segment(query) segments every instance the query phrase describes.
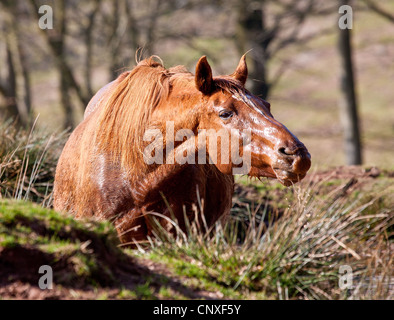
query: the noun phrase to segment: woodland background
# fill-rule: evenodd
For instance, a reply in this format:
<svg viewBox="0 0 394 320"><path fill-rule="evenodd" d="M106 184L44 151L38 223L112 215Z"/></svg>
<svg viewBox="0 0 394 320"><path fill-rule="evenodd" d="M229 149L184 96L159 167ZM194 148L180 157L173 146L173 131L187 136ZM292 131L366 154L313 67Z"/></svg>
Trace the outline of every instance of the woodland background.
<svg viewBox="0 0 394 320"><path fill-rule="evenodd" d="M250 72L247 86L254 94L262 96L271 103L274 116L298 136L308 146L315 166L322 168L336 165L362 163L368 166L381 166L393 168L394 144L394 111L391 105L394 98L392 83L394 76L394 1L358 0L349 2L353 9L353 27L350 31L350 39L354 84L346 83L343 91L341 83L345 71L338 19L342 16L338 11L339 6L349 1L293 0L216 0L212 1L198 0L115 0L55 0L1 0L0 8L0 121L17 121L21 126L30 127L38 115L37 127L50 132L57 132L75 127L81 120L84 109L94 93L124 70L134 67L137 49L142 48L140 54L144 57L154 54L162 58L166 67L183 64L192 72L199 57L206 54L215 74L231 74L241 55L250 50L247 56ZM354 87L354 108L357 112L356 118L349 116L359 128L362 157L358 162L352 155L355 151L349 147L355 139L346 116L346 94ZM39 18L44 16L37 11L42 4L53 8L53 29L41 30L38 25Z"/></svg>

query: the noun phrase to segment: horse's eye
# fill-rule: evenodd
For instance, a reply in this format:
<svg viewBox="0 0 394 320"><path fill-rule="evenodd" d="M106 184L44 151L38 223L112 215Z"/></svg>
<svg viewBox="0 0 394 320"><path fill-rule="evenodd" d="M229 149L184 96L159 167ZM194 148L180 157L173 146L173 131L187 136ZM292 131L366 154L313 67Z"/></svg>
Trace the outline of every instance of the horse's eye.
<svg viewBox="0 0 394 320"><path fill-rule="evenodd" d="M233 115L233 111L227 110L223 110L219 112L219 117L225 120L226 120L232 117Z"/></svg>

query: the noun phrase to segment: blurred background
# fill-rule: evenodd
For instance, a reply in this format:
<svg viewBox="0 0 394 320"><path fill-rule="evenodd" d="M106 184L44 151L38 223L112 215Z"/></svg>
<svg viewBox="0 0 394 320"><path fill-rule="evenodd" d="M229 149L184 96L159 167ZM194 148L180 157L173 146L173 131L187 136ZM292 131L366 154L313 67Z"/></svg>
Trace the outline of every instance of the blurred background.
<svg viewBox="0 0 394 320"><path fill-rule="evenodd" d="M0 0L0 126L15 126L30 129L37 118L36 129L55 134L75 127L82 119L84 109L95 92L125 70L132 68L135 64L137 49L142 58L154 54L161 57L166 67L182 64L193 72L197 61L202 55L206 55L215 75L233 73L241 55L248 51L247 60L250 72L246 88L270 102L274 116L303 141L312 155L313 165L318 169L347 164L358 164L394 169L394 107L394 1L372 0L339 1L303 0L172 0L168 1L158 0L51 0ZM353 11L352 29L341 30L337 23L344 13L339 13L339 6L350 4ZM49 6L53 14L52 29L48 11L43 5Z"/></svg>

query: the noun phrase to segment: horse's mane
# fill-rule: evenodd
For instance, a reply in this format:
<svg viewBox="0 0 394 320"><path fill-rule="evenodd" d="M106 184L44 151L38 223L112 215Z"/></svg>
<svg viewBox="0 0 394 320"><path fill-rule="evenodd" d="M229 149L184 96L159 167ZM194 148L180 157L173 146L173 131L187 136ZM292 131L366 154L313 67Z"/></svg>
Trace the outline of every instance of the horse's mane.
<svg viewBox="0 0 394 320"><path fill-rule="evenodd" d="M137 170L143 173L146 165L143 161L143 141L144 131L148 127L152 112L162 100L167 98L174 85L181 85L195 91L193 76L184 66L177 66L166 70L163 65L155 60L155 56L150 58L140 61L134 69L125 72L118 77L117 85L112 90L108 99L103 101L103 105L99 107L98 121L96 125L95 140L99 149L109 152L113 159L120 163L122 167L130 173ZM233 93L246 90L238 81L230 77L214 78L217 89Z"/></svg>
<svg viewBox="0 0 394 320"><path fill-rule="evenodd" d="M125 72L119 76L120 80L117 85L113 88L109 97L100 108L95 136L99 149L108 151L113 158L112 160L120 161L123 167L129 167L131 164L136 165L140 160L143 132L153 110L158 104L162 97L168 96L169 88L169 84L166 69L152 57L138 63L136 67L130 71Z"/></svg>

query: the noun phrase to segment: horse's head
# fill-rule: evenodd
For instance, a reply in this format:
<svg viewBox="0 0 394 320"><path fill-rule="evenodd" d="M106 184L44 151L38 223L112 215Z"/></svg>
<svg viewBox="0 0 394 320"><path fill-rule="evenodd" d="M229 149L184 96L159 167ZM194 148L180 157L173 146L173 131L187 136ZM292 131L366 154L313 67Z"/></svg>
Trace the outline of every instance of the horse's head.
<svg viewBox="0 0 394 320"><path fill-rule="evenodd" d="M283 184L287 186L304 178L311 165L311 156L303 143L282 124L273 118L270 108L270 104L264 100L252 94L244 88L248 73L245 56L242 57L233 75L213 78L211 68L205 56L197 62L194 84L201 94L199 128L219 130L230 132L239 132L240 150L240 155L250 152L250 166L249 175L256 177L267 177L276 178ZM230 174L232 168L237 165L231 162L228 164L220 162L216 164L221 172ZM250 141L246 144L241 142L242 132L250 132Z"/></svg>

